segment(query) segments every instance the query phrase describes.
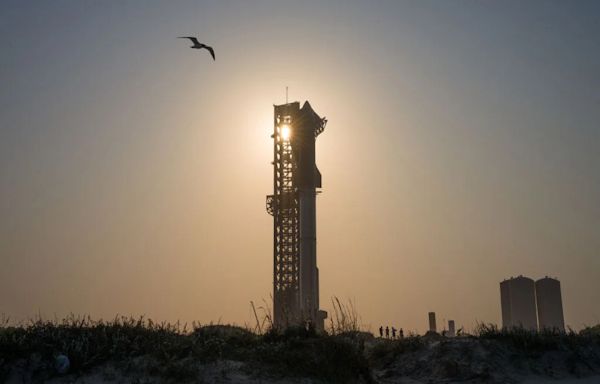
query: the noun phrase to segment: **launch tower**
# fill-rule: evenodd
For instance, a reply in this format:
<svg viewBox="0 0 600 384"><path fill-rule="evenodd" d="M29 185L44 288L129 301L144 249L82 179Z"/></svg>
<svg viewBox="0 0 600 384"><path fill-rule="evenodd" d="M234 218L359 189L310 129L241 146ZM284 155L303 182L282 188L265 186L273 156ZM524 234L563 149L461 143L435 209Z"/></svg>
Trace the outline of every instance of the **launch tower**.
<svg viewBox="0 0 600 384"><path fill-rule="evenodd" d="M272 215L274 220L273 246L274 250L273 311L274 327L283 328L293 325L311 325L319 330L323 330L326 312L319 309L319 278L316 260L316 200L317 188L321 188L321 175L315 164L315 144L317 136L324 131L327 120L317 115L307 101L300 109L300 102L294 102L274 106L274 129L272 137L274 141L274 158L273 162L274 176L274 194L267 196L266 205L268 213Z"/></svg>

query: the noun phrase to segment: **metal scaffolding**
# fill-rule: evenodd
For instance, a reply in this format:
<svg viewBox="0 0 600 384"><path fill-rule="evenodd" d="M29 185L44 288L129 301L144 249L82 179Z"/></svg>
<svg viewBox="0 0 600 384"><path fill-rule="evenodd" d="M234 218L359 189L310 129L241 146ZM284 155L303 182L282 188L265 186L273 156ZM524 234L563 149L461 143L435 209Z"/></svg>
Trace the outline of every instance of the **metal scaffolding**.
<svg viewBox="0 0 600 384"><path fill-rule="evenodd" d="M273 237L274 261L273 272L274 276L273 296L274 326L281 327L311 323L322 330L326 312L318 310L318 270L316 266L316 223L315 204L316 188L321 187L321 177L314 163L315 138L324 130L326 120L319 117L306 102L301 110L298 102L274 106L274 131L272 137L274 141L274 194L266 197L267 212L274 217L274 233Z"/></svg>

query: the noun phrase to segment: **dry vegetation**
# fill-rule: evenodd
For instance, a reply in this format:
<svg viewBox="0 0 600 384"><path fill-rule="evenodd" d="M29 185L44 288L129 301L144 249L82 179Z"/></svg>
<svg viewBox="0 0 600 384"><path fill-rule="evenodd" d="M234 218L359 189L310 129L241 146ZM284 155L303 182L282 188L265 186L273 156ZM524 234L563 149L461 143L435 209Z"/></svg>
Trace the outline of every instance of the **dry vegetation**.
<svg viewBox="0 0 600 384"><path fill-rule="evenodd" d="M179 324L155 323L150 320L120 317L108 322L73 316L59 322L38 320L19 326L9 326L5 323L0 329L0 382L4 382L18 362L34 367L31 373L33 380L44 381L57 375L54 369L55 357L62 353L70 359L70 373L77 375L83 375L96 367L109 363L127 375L157 377L166 381L179 382L195 380L207 366L220 361L233 361L243 363L242 372L250 377L309 377L321 379L328 382L350 382L359 377L368 382L370 376L367 361L351 339L333 335L318 335L313 331L300 328L291 328L282 333L272 329L262 334L254 333L245 328L223 325L195 325L190 329Z"/></svg>
<svg viewBox="0 0 600 384"><path fill-rule="evenodd" d="M213 375L217 366L220 380L236 382L235 378L245 377L240 382L279 380L283 378L307 378L315 382L396 382L400 376L424 382L454 381L495 383L514 381L516 377L534 375L556 378L600 374L600 326L587 328L580 332L529 332L524 330L502 331L491 325L480 325L475 335L447 339L439 335L412 336L399 340L382 340L359 330L359 320L353 305L343 305L336 299L328 334L321 334L302 328L291 328L283 332L269 329L262 333L234 326L220 325L193 325L190 329L179 324L157 323L145 319L117 318L111 321L95 321L87 317L70 317L61 321L36 320L17 326L11 326L6 321L0 324L0 382L5 382L19 370L26 372L25 382L40 382L60 378L54 366L58 354L67 355L70 361L69 380L77 379L109 365L126 381L155 382L215 382L214 376L207 380L208 371ZM110 375L104 375L105 382L111 382Z"/></svg>

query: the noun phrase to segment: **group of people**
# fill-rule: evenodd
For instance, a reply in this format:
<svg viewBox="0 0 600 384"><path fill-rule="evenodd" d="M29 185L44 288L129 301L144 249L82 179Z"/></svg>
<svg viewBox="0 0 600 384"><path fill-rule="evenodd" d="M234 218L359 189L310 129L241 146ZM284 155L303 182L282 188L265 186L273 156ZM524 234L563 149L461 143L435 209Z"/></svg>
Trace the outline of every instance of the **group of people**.
<svg viewBox="0 0 600 384"><path fill-rule="evenodd" d="M404 333L402 328L399 329L399 331L394 327L392 325L391 329L389 326L384 327L380 326L379 330L380 336L382 339L384 336L384 330L385 332L385 338L390 338L390 329L391 331L391 338L396 340L396 335L398 331L398 336L399 340L404 338Z"/></svg>

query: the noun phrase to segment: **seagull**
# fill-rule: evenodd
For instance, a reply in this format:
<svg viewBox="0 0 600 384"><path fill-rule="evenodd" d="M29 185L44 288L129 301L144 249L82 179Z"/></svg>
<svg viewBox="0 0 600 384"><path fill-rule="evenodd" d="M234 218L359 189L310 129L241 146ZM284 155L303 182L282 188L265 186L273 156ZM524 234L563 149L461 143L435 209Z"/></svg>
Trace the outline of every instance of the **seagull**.
<svg viewBox="0 0 600 384"><path fill-rule="evenodd" d="M213 59L214 60L215 60L215 56L214 49L211 47L207 45L200 43L196 37L190 36L183 36L177 38L185 38L191 40L191 41L194 45L189 48L198 49L203 49L201 48L207 49L210 53Z"/></svg>

